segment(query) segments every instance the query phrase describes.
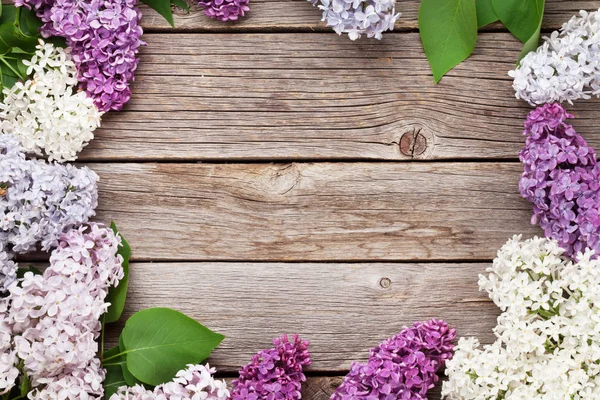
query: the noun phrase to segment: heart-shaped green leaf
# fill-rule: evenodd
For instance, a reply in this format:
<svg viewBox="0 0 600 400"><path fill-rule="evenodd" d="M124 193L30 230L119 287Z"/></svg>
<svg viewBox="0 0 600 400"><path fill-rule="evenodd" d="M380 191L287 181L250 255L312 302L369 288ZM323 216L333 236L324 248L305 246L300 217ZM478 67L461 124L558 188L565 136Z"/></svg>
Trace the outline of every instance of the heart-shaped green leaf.
<svg viewBox="0 0 600 400"><path fill-rule="evenodd" d="M476 6L478 26L480 28L495 22L499 19L495 12L493 7L492 0L476 0Z"/></svg>
<svg viewBox="0 0 600 400"><path fill-rule="evenodd" d="M111 304L110 305L104 318L105 323L112 323L118 321L122 314L124 308L127 295L129 275L129 261L131 254L131 249L128 243L125 239L119 232L114 222L111 222L111 228L115 234L118 234L121 238L121 245L118 250L118 253L123 257L123 261L122 265L124 273L123 280L122 278L117 287L111 287L105 301Z"/></svg>
<svg viewBox="0 0 600 400"><path fill-rule="evenodd" d="M122 332L123 355L125 354L127 368L134 377L149 385L157 385L172 379L176 373L188 364L198 364L205 360L216 346L223 340L223 336L212 331L182 313L166 308L153 308L136 313L128 319Z"/></svg>
<svg viewBox="0 0 600 400"><path fill-rule="evenodd" d="M524 43L530 40L535 34L542 20L544 12L544 0L492 0L494 10L499 19L514 36Z"/></svg>
<svg viewBox="0 0 600 400"><path fill-rule="evenodd" d="M477 18L475 0L423 0L419 10L419 28L424 49L432 69L435 82L439 81L442 76L469 56L474 50L477 38Z"/></svg>

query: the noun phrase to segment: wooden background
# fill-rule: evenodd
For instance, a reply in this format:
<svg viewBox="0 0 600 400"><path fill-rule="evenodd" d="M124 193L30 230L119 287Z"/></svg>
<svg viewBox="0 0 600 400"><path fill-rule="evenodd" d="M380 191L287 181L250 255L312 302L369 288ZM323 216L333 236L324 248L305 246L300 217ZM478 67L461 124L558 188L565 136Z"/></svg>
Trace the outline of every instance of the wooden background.
<svg viewBox="0 0 600 400"><path fill-rule="evenodd" d="M404 12L394 33L386 33L383 40L352 41L336 35L320 22L320 12L303 0L251 0L252 13L238 24L223 24L208 19L196 8L189 15L177 10L175 30L170 28L157 14L143 6L146 46L143 50L132 99L123 112L105 115L102 128L80 158L101 175L99 221L116 221L133 248L132 278L126 316L146 307L163 306L176 308L228 337L208 361L229 378L258 350L270 346L273 336L296 332L310 341L313 363L303 397L308 400L326 400L353 360L366 360L369 349L417 319L444 318L456 327L460 335L474 335L489 344L498 310L477 288L478 273L483 273L498 249L512 234L537 235L539 229L529 224L531 206L519 197L517 182L522 168L516 157L523 145L522 124L530 106L515 99L507 71L512 68L522 46L498 25L491 25L480 37L475 54L435 86L416 31L418 0L398 1L398 10ZM598 116L600 101L589 101L572 106L576 127L595 147L600 147ZM548 0L544 31L555 29L581 8L598 9L600 1ZM121 325L108 332L113 343Z"/></svg>

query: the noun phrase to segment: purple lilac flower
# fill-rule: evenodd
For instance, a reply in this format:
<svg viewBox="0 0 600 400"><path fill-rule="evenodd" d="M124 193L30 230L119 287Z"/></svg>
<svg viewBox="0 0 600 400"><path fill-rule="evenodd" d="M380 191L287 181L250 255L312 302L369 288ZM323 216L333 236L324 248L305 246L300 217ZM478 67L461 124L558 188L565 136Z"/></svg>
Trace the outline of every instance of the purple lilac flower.
<svg viewBox="0 0 600 400"><path fill-rule="evenodd" d="M331 400L388 400L392 399L413 400L427 399L427 391L432 388L438 380L437 372L453 354L456 331L450 328L444 321L433 319L422 323L417 322L410 328L404 328L399 334L386 340L377 347L370 350L369 360L365 363L353 362L350 371L340 386L331 397Z"/></svg>
<svg viewBox="0 0 600 400"><path fill-rule="evenodd" d="M143 32L139 24L142 15L135 6L135 0L14 0L17 6L26 6L34 9L37 15L44 23L40 31L44 37L59 36L66 38L68 46L72 47L72 57L76 64L80 86L94 101L99 111L120 110L130 98L130 82L134 80L134 75L138 62L137 54L140 46L145 44L140 38Z"/></svg>
<svg viewBox="0 0 600 400"><path fill-rule="evenodd" d="M61 235L66 231L87 221L94 215L98 200L97 185L98 177L93 171L86 167L77 168L69 164L52 164L38 160L28 160L21 151L18 139L12 135L4 134L0 136L0 250L9 253L26 253L40 248L46 251L56 246Z"/></svg>
<svg viewBox="0 0 600 400"><path fill-rule="evenodd" d="M248 5L250 0L199 0L198 4L206 9L204 11L208 17L217 19L224 22L237 20L245 15L250 9Z"/></svg>
<svg viewBox="0 0 600 400"><path fill-rule="evenodd" d="M286 334L281 337L273 340L274 348L263 350L252 357L252 361L240 370L239 379L232 382L233 388L231 395L231 400L292 400L301 399L301 384L307 379L302 371L303 367L311 364L308 348L309 343L300 339L297 335L293 335L290 342Z"/></svg>
<svg viewBox="0 0 600 400"><path fill-rule="evenodd" d="M567 118L573 118L560 104L547 104L536 109L529 114L525 123L526 145L519 157L524 164L524 170L520 182L520 191L523 197L533 203L533 212L532 223L539 223L546 236L557 240L568 256L572 256L586 248L600 252L600 169L597 164L595 153L581 136L575 132L574 128L565 122Z"/></svg>

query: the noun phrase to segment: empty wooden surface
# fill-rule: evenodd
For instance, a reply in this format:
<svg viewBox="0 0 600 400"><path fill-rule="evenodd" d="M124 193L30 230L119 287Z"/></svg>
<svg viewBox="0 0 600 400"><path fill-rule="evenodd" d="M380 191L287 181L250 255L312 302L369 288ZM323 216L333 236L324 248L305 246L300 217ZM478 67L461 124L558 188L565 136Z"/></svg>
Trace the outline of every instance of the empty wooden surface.
<svg viewBox="0 0 600 400"><path fill-rule="evenodd" d="M507 71L513 67L522 45L496 23L483 30L474 55L435 86L416 31L419 0L398 1L397 9L403 13L395 32L385 34L383 41L361 40L354 43L333 33L320 22L320 12L307 1L256 0L248 17L237 23L222 24L205 18L196 6L189 15L176 9L176 29L171 29L158 15L143 5L145 41L131 101L122 112L106 114L95 139L79 158L101 176L97 221L115 221L134 249L126 317L139 309L156 306L176 308L228 337L209 360L228 379L259 350L269 346L273 337L294 332L311 341L312 363L303 399L327 400L354 360L365 361L370 348L417 320L444 318L457 328L460 336L476 336L484 343L491 343L498 310L477 288L478 274L484 273L498 249L512 234L535 235L541 231L530 224L531 206L517 193L521 167L517 155L523 145L522 123L531 106L515 99ZM592 145L600 147L598 116L600 101L592 100L569 107L577 117L573 123ZM598 9L599 1L548 0L544 31L556 29L581 8ZM107 331L113 344L122 325L118 323ZM439 399L439 386L429 397Z"/></svg>
<svg viewBox="0 0 600 400"><path fill-rule="evenodd" d="M452 260L491 259L499 246L515 233L538 234L538 228L529 224L531 206L519 196L517 187L521 166L516 163L335 163L251 164L174 164L170 163L118 164L90 164L101 177L99 219L116 221L134 249L133 258L141 260L238 260L285 261Z"/></svg>
<svg viewBox="0 0 600 400"><path fill-rule="evenodd" d="M522 132L523 120L531 108L524 102L516 100L508 73L520 53L520 44L508 33L482 33L475 55L445 76L440 84L435 85L417 33L389 33L380 41L352 41L334 34L277 34L179 34L174 44L172 34L148 34L133 92L133 99L124 112L107 114L97 137L81 155L84 160L261 160L333 160L516 159L523 142ZM600 140L594 135L600 102L592 101L572 108L576 116L575 127L595 145L600 146ZM424 143L415 153L407 141L417 133Z"/></svg>

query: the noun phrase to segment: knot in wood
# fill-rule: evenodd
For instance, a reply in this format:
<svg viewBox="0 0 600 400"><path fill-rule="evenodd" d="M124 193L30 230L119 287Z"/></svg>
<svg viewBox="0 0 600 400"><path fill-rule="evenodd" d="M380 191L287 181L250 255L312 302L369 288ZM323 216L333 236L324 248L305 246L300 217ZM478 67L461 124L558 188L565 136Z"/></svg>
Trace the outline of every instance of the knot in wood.
<svg viewBox="0 0 600 400"><path fill-rule="evenodd" d="M379 279L379 284L381 288L386 289L390 288L392 283L390 279L386 277Z"/></svg>
<svg viewBox="0 0 600 400"><path fill-rule="evenodd" d="M406 156L413 157L421 155L426 151L427 147L427 141L426 137L422 134L420 128L416 128L412 130L403 134L400 140L400 150L402 154Z"/></svg>

